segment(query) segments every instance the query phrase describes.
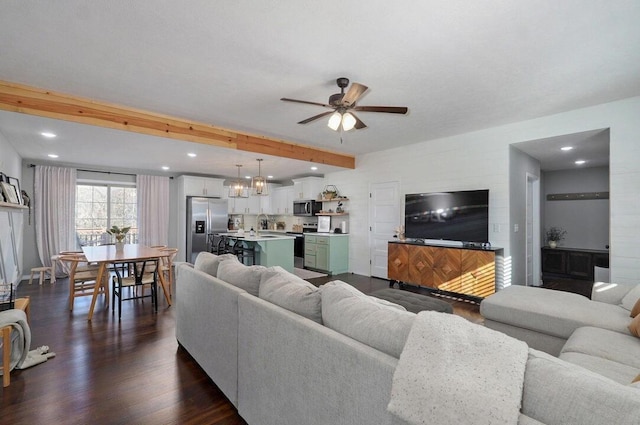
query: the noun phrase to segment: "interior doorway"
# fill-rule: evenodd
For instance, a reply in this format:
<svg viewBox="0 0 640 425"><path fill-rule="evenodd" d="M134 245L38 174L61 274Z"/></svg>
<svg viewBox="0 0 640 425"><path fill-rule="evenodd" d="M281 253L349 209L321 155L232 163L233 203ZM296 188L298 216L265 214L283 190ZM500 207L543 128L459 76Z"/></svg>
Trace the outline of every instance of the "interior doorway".
<svg viewBox="0 0 640 425"><path fill-rule="evenodd" d="M526 286L541 286L540 272L541 268L540 265L541 259L540 250L541 246L540 237L540 219L541 215L540 206L540 180L538 176L527 173L526 194L526 257Z"/></svg>
<svg viewBox="0 0 640 425"><path fill-rule="evenodd" d="M392 239L396 229L400 224L400 205L399 182L372 183L370 187L369 219L370 227L369 249L370 251L370 276L386 279L388 279L387 267L388 247L388 242Z"/></svg>
<svg viewBox="0 0 640 425"><path fill-rule="evenodd" d="M517 224L513 230L512 241L514 279L518 284L535 285L546 285L542 278L542 248L546 241L543 230L552 226L568 231L561 247L567 248L604 250L608 248L610 215L607 200L573 200L572 196L593 192L608 191L609 171L609 148L610 144L609 129L601 128L581 132L515 143L510 146L529 157L518 156L511 171L511 183L518 188L525 182L524 190L515 190L510 202L510 208L518 213L514 220L519 220L525 228L525 235L517 236ZM525 181L521 178L523 170L526 174ZM560 200L559 194L568 198ZM526 212L526 222L521 221Z"/></svg>

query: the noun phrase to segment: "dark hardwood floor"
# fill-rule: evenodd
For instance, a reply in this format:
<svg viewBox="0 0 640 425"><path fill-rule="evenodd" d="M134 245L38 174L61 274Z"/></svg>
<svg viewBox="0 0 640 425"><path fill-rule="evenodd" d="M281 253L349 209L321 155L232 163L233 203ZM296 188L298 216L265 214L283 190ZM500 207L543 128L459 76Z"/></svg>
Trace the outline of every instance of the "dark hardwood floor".
<svg viewBox="0 0 640 425"><path fill-rule="evenodd" d="M175 306L169 308L161 298L157 315L153 313L150 300L123 301L122 321L105 308L102 298L98 302L92 322L87 321L90 297L77 298L73 313L67 309L67 279L60 279L54 286L48 283L42 286L22 282L17 291L18 296L31 296L31 350L46 344L57 356L32 368L11 372L11 385L3 389L0 407L0 423L15 424L53 423L76 424L208 424L229 425L246 424L228 400L185 351L178 346L175 337ZM388 286L389 281L351 274L309 280L317 285L336 279L341 279L368 293ZM453 304L454 312L476 322L483 322L476 305L463 301L443 298Z"/></svg>
<svg viewBox="0 0 640 425"><path fill-rule="evenodd" d="M17 295L31 297L31 350L46 344L57 356L32 368L11 372L11 385L3 389L0 412L0 423L5 424L201 424L242 425L246 424L221 392L183 349L179 348L175 336L175 307L167 307L163 298L159 304L158 314L154 313L149 299L124 301L121 322L99 299L92 322L87 321L90 297L77 298L73 313L67 310L68 281L64 278L53 285L29 285L25 281L18 286Z"/></svg>

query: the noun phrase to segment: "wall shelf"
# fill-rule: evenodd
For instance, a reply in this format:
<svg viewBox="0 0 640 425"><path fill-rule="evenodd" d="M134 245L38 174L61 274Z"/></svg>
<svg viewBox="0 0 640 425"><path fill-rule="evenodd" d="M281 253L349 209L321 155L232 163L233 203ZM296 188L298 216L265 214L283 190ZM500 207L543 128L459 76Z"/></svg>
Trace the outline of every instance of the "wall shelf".
<svg viewBox="0 0 640 425"><path fill-rule="evenodd" d="M349 213L343 210L343 212L328 212L322 211L316 214L316 216L345 216ZM337 197L339 198L325 199L320 199L319 203L320 202L327 203L334 203L345 202L349 200L348 198L344 197Z"/></svg>
<svg viewBox="0 0 640 425"><path fill-rule="evenodd" d="M23 209L28 209L28 207L27 206L18 204L0 201L0 207L6 208Z"/></svg>
<svg viewBox="0 0 640 425"><path fill-rule="evenodd" d="M334 202L347 201L350 199L346 198L336 198L326 199L322 198L324 199L320 199L319 202Z"/></svg>

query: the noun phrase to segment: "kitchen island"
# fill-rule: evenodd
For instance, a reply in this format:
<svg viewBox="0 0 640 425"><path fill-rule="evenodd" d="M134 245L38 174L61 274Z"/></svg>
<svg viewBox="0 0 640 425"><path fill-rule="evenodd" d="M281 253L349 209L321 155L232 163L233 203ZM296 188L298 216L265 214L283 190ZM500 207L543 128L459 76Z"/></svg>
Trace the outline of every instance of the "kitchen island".
<svg viewBox="0 0 640 425"><path fill-rule="evenodd" d="M261 265L266 267L279 266L293 274L294 268L294 243L295 237L284 234L280 234L263 232L255 236L249 236L245 231L245 235L241 235L237 233L220 233L219 235L233 239L248 249L253 250L254 254L254 264Z"/></svg>

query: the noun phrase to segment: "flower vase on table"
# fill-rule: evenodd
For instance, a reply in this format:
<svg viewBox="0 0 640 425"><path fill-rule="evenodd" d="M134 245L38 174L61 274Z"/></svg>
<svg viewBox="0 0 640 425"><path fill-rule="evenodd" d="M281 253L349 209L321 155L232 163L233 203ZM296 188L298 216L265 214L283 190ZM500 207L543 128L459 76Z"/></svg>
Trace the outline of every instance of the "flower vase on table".
<svg viewBox="0 0 640 425"><path fill-rule="evenodd" d="M107 234L114 236L116 240L115 246L117 252L122 252L124 245L124 239L126 235L131 228L132 227L126 227L120 228L114 224L110 229L106 230Z"/></svg>

